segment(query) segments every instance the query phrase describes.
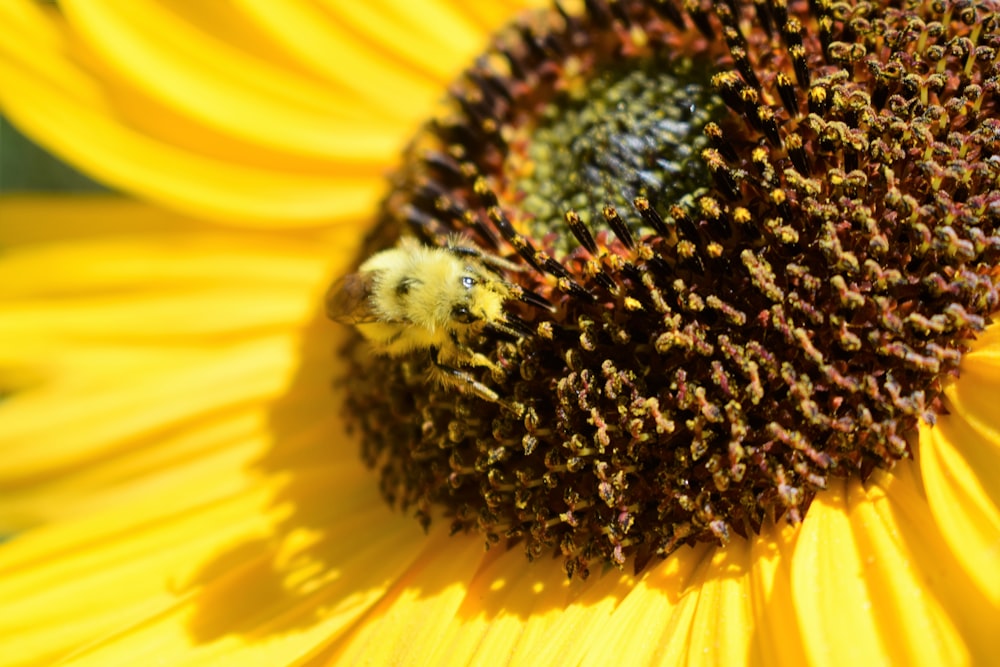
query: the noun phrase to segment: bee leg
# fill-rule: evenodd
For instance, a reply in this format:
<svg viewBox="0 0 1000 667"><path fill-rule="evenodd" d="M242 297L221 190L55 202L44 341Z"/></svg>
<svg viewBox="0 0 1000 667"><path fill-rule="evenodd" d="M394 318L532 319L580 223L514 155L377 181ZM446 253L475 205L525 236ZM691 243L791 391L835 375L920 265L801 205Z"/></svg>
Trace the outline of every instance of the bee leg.
<svg viewBox="0 0 1000 667"><path fill-rule="evenodd" d="M487 368L492 372L496 372L498 368L495 363L483 354L464 349L456 331L452 331L450 337L456 348L462 350L463 355L463 363L469 366ZM440 366L437 348L432 348L432 358L435 364Z"/></svg>
<svg viewBox="0 0 1000 667"><path fill-rule="evenodd" d="M456 384L461 390L478 397L486 401L495 403L505 408L518 416L524 414L524 407L520 403L508 401L502 398L492 389L477 380L466 371L443 363L439 360L439 350L431 347L431 360L436 370L440 372L442 381ZM473 363L473 365L484 365L491 368L496 366L483 355L477 353L473 358L473 362L478 361L477 356L486 364Z"/></svg>
<svg viewBox="0 0 1000 667"><path fill-rule="evenodd" d="M498 369L497 365L484 355L480 353L471 353L469 359L469 365L476 367L481 367L488 368L491 372L499 370Z"/></svg>

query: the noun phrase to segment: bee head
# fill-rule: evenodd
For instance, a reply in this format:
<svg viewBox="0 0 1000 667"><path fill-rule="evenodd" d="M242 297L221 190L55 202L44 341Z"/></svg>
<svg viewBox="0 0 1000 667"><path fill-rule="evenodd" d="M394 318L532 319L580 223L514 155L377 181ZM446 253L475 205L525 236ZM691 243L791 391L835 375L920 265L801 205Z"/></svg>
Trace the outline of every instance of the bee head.
<svg viewBox="0 0 1000 667"><path fill-rule="evenodd" d="M457 293L461 295L452 302L450 310L450 319L456 324L469 325L482 321L492 322L503 317L502 307L506 292L497 288L502 283L470 267L457 277L458 285Z"/></svg>

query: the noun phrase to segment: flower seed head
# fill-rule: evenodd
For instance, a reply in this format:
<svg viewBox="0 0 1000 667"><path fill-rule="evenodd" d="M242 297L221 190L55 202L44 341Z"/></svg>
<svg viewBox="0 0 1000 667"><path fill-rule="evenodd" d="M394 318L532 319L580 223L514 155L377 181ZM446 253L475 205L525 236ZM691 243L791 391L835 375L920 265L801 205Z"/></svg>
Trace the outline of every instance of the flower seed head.
<svg viewBox="0 0 1000 667"><path fill-rule="evenodd" d="M695 541L728 542L780 517L797 523L832 476L865 475L912 455L909 434L920 419L934 423L944 378L956 373L964 347L998 307L1000 136L997 59L1000 37L994 3L928 3L912 8L873 2L684 3L590 0L579 14L561 8L527 17L507 28L451 89L449 106L413 141L369 239L369 253L388 247L404 234L441 247L457 232L488 253L521 266L503 273L519 295L507 302L509 330L487 330L468 344L491 363L462 369L499 399L427 380L435 362L425 353L390 357L367 354L360 337L350 343L347 413L362 434L365 459L378 469L386 498L427 520L441 506L457 531L479 531L489 544L520 543L530 559L559 552L570 575L585 576L593 565L643 564Z"/></svg>

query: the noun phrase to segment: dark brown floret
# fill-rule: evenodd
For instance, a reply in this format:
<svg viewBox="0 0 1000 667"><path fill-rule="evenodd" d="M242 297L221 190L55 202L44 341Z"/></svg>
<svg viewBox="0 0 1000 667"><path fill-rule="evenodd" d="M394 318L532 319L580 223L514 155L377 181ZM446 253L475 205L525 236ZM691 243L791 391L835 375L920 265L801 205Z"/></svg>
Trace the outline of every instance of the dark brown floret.
<svg viewBox="0 0 1000 667"><path fill-rule="evenodd" d="M876 2L694 2L589 0L580 16L558 9L526 18L505 32L452 89L453 112L434 120L415 141L384 205L369 251L385 248L405 231L436 245L456 231L526 268L506 276L532 296L508 306L523 336L485 334L477 347L499 370L469 370L505 400L502 404L427 383L427 356L376 357L353 345L347 411L362 433L365 458L379 470L386 497L429 521L436 506L444 507L456 531L479 530L489 543L520 542L530 559L559 551L571 576L633 557L638 567L685 544L744 536L778 515L797 523L831 476L862 475L911 455L908 435L920 419L934 423L944 376L955 374L964 347L998 307L1000 120L997 116L1000 36L996 2L932 2L916 6ZM592 149L540 164L557 147L540 141L572 113L586 118L596 80L601 90L632 91L614 99L621 123L582 122ZM667 100L688 93L692 112L649 129L627 117L650 109L640 93L658 85L671 76ZM531 178L555 163L570 172Z"/></svg>

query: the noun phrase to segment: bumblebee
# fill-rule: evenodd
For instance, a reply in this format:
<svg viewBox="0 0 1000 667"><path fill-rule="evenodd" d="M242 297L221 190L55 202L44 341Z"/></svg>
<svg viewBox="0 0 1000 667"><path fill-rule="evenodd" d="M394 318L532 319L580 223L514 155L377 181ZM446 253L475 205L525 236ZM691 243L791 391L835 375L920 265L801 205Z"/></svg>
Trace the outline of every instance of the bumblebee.
<svg viewBox="0 0 1000 667"><path fill-rule="evenodd" d="M523 291L503 278L503 271L520 270L517 266L501 258L489 255L459 238L450 238L445 246L424 246L412 237L405 237L395 247L373 254L353 273L340 278L328 290L326 300L327 313L331 319L354 326L378 353L397 357L426 349L442 383L456 383L463 390L494 402L503 403L494 391L471 376L464 368L473 367L496 368L495 363L469 346L487 330L516 337L524 333L518 326L518 322L505 312L504 305L508 300L523 297Z"/></svg>

